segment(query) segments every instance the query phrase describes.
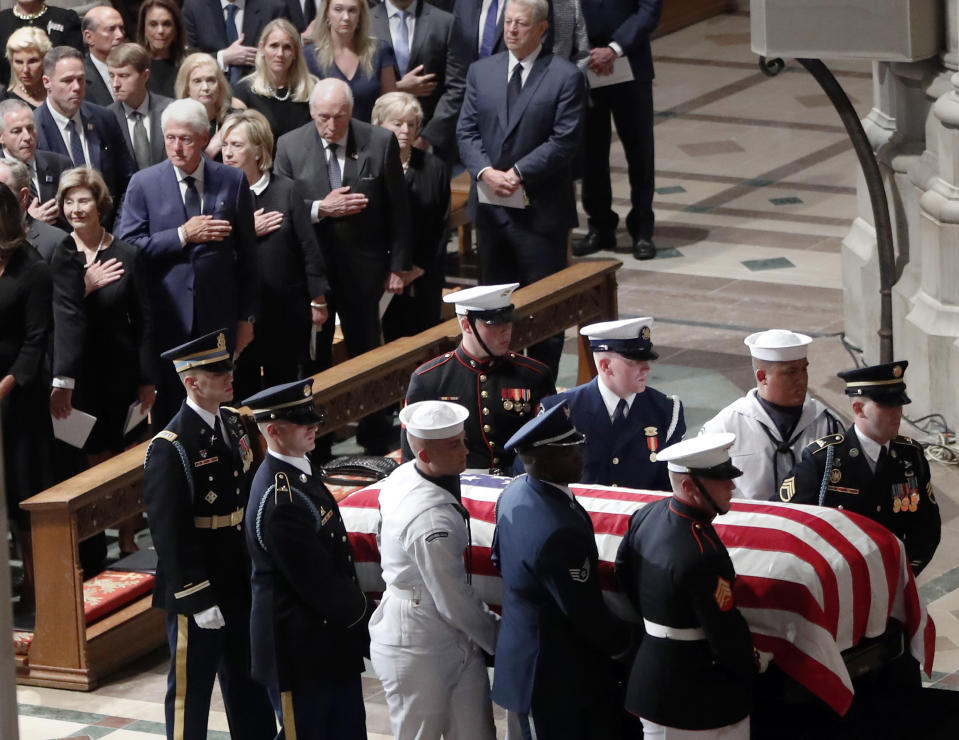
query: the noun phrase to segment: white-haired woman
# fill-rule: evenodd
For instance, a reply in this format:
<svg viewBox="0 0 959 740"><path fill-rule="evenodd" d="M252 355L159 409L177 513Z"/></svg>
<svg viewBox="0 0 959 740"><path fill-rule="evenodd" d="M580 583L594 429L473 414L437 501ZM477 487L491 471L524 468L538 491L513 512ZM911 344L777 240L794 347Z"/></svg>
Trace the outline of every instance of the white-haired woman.
<svg viewBox="0 0 959 740"><path fill-rule="evenodd" d="M234 95L250 109L260 111L268 121L275 140L285 133L310 122L309 99L316 80L308 71L300 34L287 19L279 18L271 21L265 26L261 34L253 73L242 79L234 87Z"/></svg>
<svg viewBox="0 0 959 740"><path fill-rule="evenodd" d="M403 92L392 92L379 97L372 110L372 123L392 131L397 139L406 182L412 220L416 227L413 234L413 266L411 274L405 276L406 286L403 293L394 297L383 318L383 330L386 341L418 333L440 322L442 292L445 276L445 264L450 202L450 175L446 164L433 154L412 146L419 134L423 118L423 108L413 95Z"/></svg>
<svg viewBox="0 0 959 740"><path fill-rule="evenodd" d="M42 80L43 70L43 57L52 47L49 37L42 29L26 26L13 32L6 43L6 58L11 68L10 83L7 92L8 96L19 98L34 110L45 101L47 94Z"/></svg>
<svg viewBox="0 0 959 740"><path fill-rule="evenodd" d="M244 103L234 98L230 84L214 58L208 54L198 52L190 55L183 61L176 78L175 89L177 99L191 98L203 104L206 109L209 122L210 139L205 152L212 159L220 160L221 137L219 131L220 127L228 114L246 107Z"/></svg>

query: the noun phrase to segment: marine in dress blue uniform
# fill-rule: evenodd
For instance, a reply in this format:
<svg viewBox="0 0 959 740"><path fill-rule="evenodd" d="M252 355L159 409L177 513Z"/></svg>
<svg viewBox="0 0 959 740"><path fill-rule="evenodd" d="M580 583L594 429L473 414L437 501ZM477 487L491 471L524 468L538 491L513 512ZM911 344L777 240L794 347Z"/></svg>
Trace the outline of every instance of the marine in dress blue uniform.
<svg viewBox="0 0 959 740"><path fill-rule="evenodd" d="M365 740L366 726L361 677L369 647L367 602L356 576L351 545L335 499L315 473L306 454L313 448L319 421L312 395L312 378L269 388L244 400L267 441L268 453L255 474L246 520L246 534L253 565L253 606L250 626L253 676L266 686L282 728L278 738L289 740Z"/></svg>
<svg viewBox="0 0 959 740"><path fill-rule="evenodd" d="M800 460L780 485L777 498L786 502L828 506L855 512L877 521L903 541L910 565L917 575L928 564L936 550L941 537L941 518L931 481L930 469L920 445L912 439L897 434L903 405L911 402L906 392L904 375L908 362L901 361L845 371L838 374L846 383L845 393L851 397L854 423L842 433L825 435L806 446Z"/></svg>
<svg viewBox="0 0 959 740"><path fill-rule="evenodd" d="M588 338L598 373L592 381L543 400L543 408L549 408L565 400L569 405L574 425L586 436L583 452L585 463L582 482L654 490L670 490L666 464L657 460L658 451L681 440L686 430L682 404L677 396L668 396L646 385L649 361L658 359L651 340L652 317L643 317L598 323L581 328L580 333Z"/></svg>
<svg viewBox="0 0 959 740"><path fill-rule="evenodd" d="M211 333L163 353L162 358L172 361L187 391L187 399L165 429L155 436L147 451L144 473L144 502L158 559L153 604L167 610L167 629L171 658L165 704L167 737L171 740L206 739L213 679L218 676L232 737L260 740L275 733L275 721L265 690L250 677L249 616L250 612L249 558L241 529L248 496L253 457L249 439L235 410L217 406L232 397L232 365L227 347L227 329Z"/></svg>
<svg viewBox="0 0 959 740"><path fill-rule="evenodd" d="M508 350L514 318L510 296L520 283L490 286L479 286L444 296L444 302L455 303L463 337L457 349L434 358L416 369L411 377L406 398L406 404L427 400L441 400L459 403L468 409L471 414L466 422L467 468L497 474L508 474L514 463L515 453L506 449L505 442L534 415L541 399L555 393L553 378L547 366L533 358ZM403 434L403 459L408 462L413 457Z"/></svg>
<svg viewBox="0 0 959 740"><path fill-rule="evenodd" d="M749 738L749 715L758 660L747 623L735 605L733 590L735 575L730 556L710 523L716 515L726 514L739 470L731 464L728 451L735 438L733 433L704 434L669 447L658 456L668 463L674 496L645 506L633 515L616 557L616 572L623 589L643 618L645 632L631 670L626 696L626 709L642 718L645 738L696 737L721 737L728 740Z"/></svg>
<svg viewBox="0 0 959 740"><path fill-rule="evenodd" d="M597 549L591 519L567 486L582 476L582 436L571 424L567 405L561 403L526 423L506 444L519 453L528 473L513 480L499 497L491 560L501 573L503 583L502 620L496 646L496 665L492 695L494 702L519 715L524 737L551 740L559 738L613 737L603 729L618 724L615 707L610 708L607 698L616 694L613 658L625 659L632 646L632 629L609 611L603 600L599 578Z"/></svg>

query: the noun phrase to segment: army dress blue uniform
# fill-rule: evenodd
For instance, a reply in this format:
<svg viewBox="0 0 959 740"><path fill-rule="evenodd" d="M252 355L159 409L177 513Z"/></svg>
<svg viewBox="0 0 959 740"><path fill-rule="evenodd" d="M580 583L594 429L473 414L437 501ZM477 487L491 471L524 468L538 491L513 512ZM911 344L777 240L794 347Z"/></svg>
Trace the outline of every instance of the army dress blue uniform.
<svg viewBox="0 0 959 740"><path fill-rule="evenodd" d="M368 653L367 603L356 576L351 546L334 497L302 458L301 468L269 452L253 478L251 501L246 516L246 533L253 565L253 605L251 627L254 678L268 686L287 738L334 740L366 739L361 677L364 654Z"/></svg>
<svg viewBox="0 0 959 740"><path fill-rule="evenodd" d="M909 563L917 574L929 563L939 543L941 534L940 511L932 488L930 470L920 445L909 437L899 436L889 442L888 449L876 462L875 472L871 471L854 426L850 426L844 433L827 435L809 444L803 451L801 459L779 486L778 499L790 503L822 505L847 510L866 516L881 524L903 541Z"/></svg>
<svg viewBox="0 0 959 740"><path fill-rule="evenodd" d="M250 442L235 411L221 407L220 416L224 429L217 433L186 400L166 428L153 439L146 454L143 494L151 535L158 557L153 605L167 610L168 639L172 656L165 704L168 739L206 738L211 693L215 676L219 677L232 737L261 740L275 732L275 720L265 690L250 677L249 615L250 611L249 558L241 531L253 460ZM226 624L220 629L200 629L191 616L218 605Z"/></svg>
<svg viewBox="0 0 959 740"><path fill-rule="evenodd" d="M455 351L438 356L417 368L411 376L406 398L406 404L427 400L453 401L464 406L471 412L465 426L468 468L492 471L509 471L514 463L515 453L505 450L504 445L519 428L536 414L537 407L544 397L555 394L555 388L549 367L533 358L510 351L504 357L482 360L472 357L460 343ZM404 434L403 454L404 462L412 459Z"/></svg>
<svg viewBox="0 0 959 740"><path fill-rule="evenodd" d="M757 672L750 629L733 602L734 569L725 546L721 543L708 515L673 497L650 504L633 514L617 555L616 572L624 590L644 619L646 631L634 661L626 692L626 709L643 718L664 726L690 730L703 730L724 727L744 720L751 711L753 680Z"/></svg>
<svg viewBox="0 0 959 740"><path fill-rule="evenodd" d="M544 408L549 408L565 400L569 403L573 423L586 437L584 445L585 468L582 483L609 485L651 490L670 490L670 485L665 463L656 461L657 451L677 442L685 435L686 428L681 401L648 386L644 392L635 395L621 429L615 428L598 387L598 377L589 382L545 399L542 404Z"/></svg>

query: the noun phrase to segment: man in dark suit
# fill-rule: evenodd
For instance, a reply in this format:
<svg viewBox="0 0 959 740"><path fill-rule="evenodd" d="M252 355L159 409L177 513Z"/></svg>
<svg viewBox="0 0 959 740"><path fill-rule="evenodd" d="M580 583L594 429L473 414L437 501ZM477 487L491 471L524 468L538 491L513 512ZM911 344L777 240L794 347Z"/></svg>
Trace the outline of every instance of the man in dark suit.
<svg viewBox="0 0 959 740"><path fill-rule="evenodd" d="M85 77L82 55L71 47L56 47L45 55L43 80L48 94L47 100L34 113L38 136L38 149L55 152L70 158L75 166L89 165L100 171L115 201L121 198L135 169L135 165L126 148L121 130L113 114L98 106L84 101Z"/></svg>
<svg viewBox="0 0 959 740"><path fill-rule="evenodd" d="M112 49L126 40L123 18L120 13L111 6L102 5L94 7L87 11L83 18L82 25L83 36L88 52L83 63L86 74L86 86L84 100L106 108L115 100L108 73L107 57Z"/></svg>
<svg viewBox="0 0 959 740"><path fill-rule="evenodd" d="M461 158L475 181L470 193L468 211L477 229L481 283L501 283L517 281L524 286L563 269L567 263L567 246L570 230L577 222L571 163L579 146L584 102L583 76L573 64L545 51L540 45L549 25L547 0L510 0L503 15L507 51L478 61L469 68L466 94L457 129ZM562 334L531 347L529 354L550 367L555 376L562 351Z"/></svg>
<svg viewBox="0 0 959 740"><path fill-rule="evenodd" d="M457 0L451 10L459 26L460 34L465 43L468 64L506 50L503 37L503 13L508 0Z"/></svg>
<svg viewBox="0 0 959 740"><path fill-rule="evenodd" d="M256 57L258 41L263 28L269 21L279 17L288 17L289 13L284 3L278 0L185 0L182 10L188 45L215 56L219 65L224 69L231 84L235 84L240 78L251 72Z"/></svg>
<svg viewBox="0 0 959 740"><path fill-rule="evenodd" d="M353 98L348 86L338 79L324 79L315 86L310 105L313 121L279 138L275 163L276 172L297 181L304 192L327 268L331 291L328 297L330 314L338 313L348 351L354 357L381 344L381 333L378 304L384 290L397 293L403 290L405 273L411 269L411 224L405 183L396 138L391 131L351 119ZM356 440L370 452L383 454L389 418L376 414L363 420ZM327 321L317 340L317 361L321 369L329 366L334 324Z"/></svg>
<svg viewBox="0 0 959 740"><path fill-rule="evenodd" d="M307 740L366 740L366 728L361 675L369 648L367 600L357 581L352 549L336 501L308 460L321 419L314 407L311 378L268 388L243 401L252 411L269 449L253 480L246 516L247 545L252 561L253 610L251 619L252 675L266 687L286 737Z"/></svg>
<svg viewBox="0 0 959 740"><path fill-rule="evenodd" d="M214 678L219 676L231 737L258 740L275 736L275 719L265 690L250 677L250 612L251 600L249 558L242 529L252 473L253 449L237 411L219 405L232 399L232 365L227 345L227 329L221 329L164 352L185 388L186 398L176 415L151 442L144 462L143 499L158 560L153 605L166 610L167 633L171 657L165 703L167 737L171 740L206 738Z"/></svg>
<svg viewBox="0 0 959 740"><path fill-rule="evenodd" d="M209 125L204 106L191 98L170 103L161 118L168 160L134 174L118 219L117 236L137 246L147 263L157 313L165 318L156 328L158 346L169 346L207 332L219 326L225 326L238 355L253 337L253 324L258 308L256 239L253 222L253 201L243 171L208 160L201 155L209 137ZM182 390L177 391L178 378L162 375L153 416L167 422L182 398Z"/></svg>
<svg viewBox="0 0 959 740"><path fill-rule="evenodd" d="M422 106L424 116L417 146L432 146L435 154L448 161L458 157L455 136L456 123L465 90L466 71L471 59L458 24L452 15L431 5L423 0L389 0L373 7L370 12L371 34L393 46L399 72L397 89L415 95Z"/></svg>
<svg viewBox="0 0 959 740"><path fill-rule="evenodd" d="M633 76L632 80L610 85L591 87L584 134L584 169L582 185L583 206L589 219L589 233L573 247L573 253L579 256L615 247L618 216L613 210L609 166L609 152L611 136L611 114L627 160L631 205L626 221L633 244L633 257L642 260L655 258L656 251L652 239L654 224L652 205L654 181L654 151L652 81L654 77L649 38L659 22L663 0L581 0L590 44L589 70L599 79L612 73L618 58L626 57Z"/></svg>
<svg viewBox="0 0 959 740"><path fill-rule="evenodd" d="M575 427L585 434L583 483L614 485L651 490L671 490L666 465L657 459L657 451L680 441L686 430L682 404L677 396L668 396L646 384L651 360L659 359L651 343L652 317L644 317L597 323L583 327L580 333L588 338L598 374L592 381L546 399L541 404L546 408L568 401Z"/></svg>
<svg viewBox="0 0 959 740"><path fill-rule="evenodd" d="M122 130L129 153L136 163L138 170L161 162L166 158L161 121L162 113L173 99L147 91L147 84L150 74L150 57L143 47L132 43L116 46L110 53L107 60L111 85L117 101L109 106Z"/></svg>
<svg viewBox="0 0 959 740"><path fill-rule="evenodd" d="M52 152L37 151L37 133L33 112L26 103L18 99L9 99L0 102L0 143L5 157L22 162L29 171L31 199L28 211L31 217L49 224L61 223L61 219L55 198L61 173L74 166L68 157Z"/></svg>
<svg viewBox="0 0 959 740"><path fill-rule="evenodd" d="M615 685L612 658L625 659L633 646L632 629L609 611L602 598L596 541L590 517L567 486L583 476L582 435L571 425L567 404L560 404L528 421L505 445L521 457L528 474L514 479L501 494L497 506L491 558L503 577L502 619L496 646L496 666L492 696L496 703L518 715L524 736L554 740L558 738L616 737L598 730L607 722L614 727L619 718L606 700Z"/></svg>

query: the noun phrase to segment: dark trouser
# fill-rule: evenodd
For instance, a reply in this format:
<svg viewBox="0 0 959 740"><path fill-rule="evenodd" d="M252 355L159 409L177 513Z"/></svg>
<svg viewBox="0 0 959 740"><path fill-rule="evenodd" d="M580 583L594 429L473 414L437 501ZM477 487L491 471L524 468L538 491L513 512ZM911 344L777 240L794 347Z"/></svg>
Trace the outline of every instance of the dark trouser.
<svg viewBox="0 0 959 740"><path fill-rule="evenodd" d="M299 740L366 740L366 719L361 678L358 674L352 677L340 679L328 686L315 686L289 691L280 692L275 686L269 687L269 697L282 729L276 736L276 740L283 740L295 737Z"/></svg>
<svg viewBox="0 0 959 740"><path fill-rule="evenodd" d="M234 369L234 401L237 406L244 399L263 389L297 380L305 376L304 359L308 351L309 327L299 336L288 336L276 342L276 337L270 337L270 341L255 338L244 350L236 361ZM268 332L273 328L259 321L255 326L255 332Z"/></svg>
<svg viewBox="0 0 959 740"><path fill-rule="evenodd" d="M519 282L522 287L560 271L566 267L569 230L564 228L557 229L547 234L533 232L510 222L502 226L482 227L477 230L477 244L480 267L480 283L486 285ZM555 381L563 348L564 334L560 333L527 348L527 354L550 367Z"/></svg>
<svg viewBox="0 0 959 740"><path fill-rule="evenodd" d="M412 336L440 323L442 304L442 290L445 280L445 253L436 258L433 264L425 267L425 273L408 286L402 294L394 296L387 309L382 321L383 333L386 343L404 336Z"/></svg>
<svg viewBox="0 0 959 740"><path fill-rule="evenodd" d="M199 628L191 616L167 612L167 632L171 655L165 704L167 740L205 740L214 678L218 676L232 738L236 740L262 740L275 736L275 718L265 689L251 678L249 662L249 620L235 615L225 615L226 626L216 630Z"/></svg>
<svg viewBox="0 0 959 740"><path fill-rule="evenodd" d="M584 131L584 170L582 184L582 202L591 228L603 233L613 234L618 224L618 215L613 211L609 164L609 153L611 137L611 114L627 160L631 205L627 220L628 231L634 239L653 237L654 217L652 208L654 181L654 149L652 83L648 81L633 81L591 90Z"/></svg>

